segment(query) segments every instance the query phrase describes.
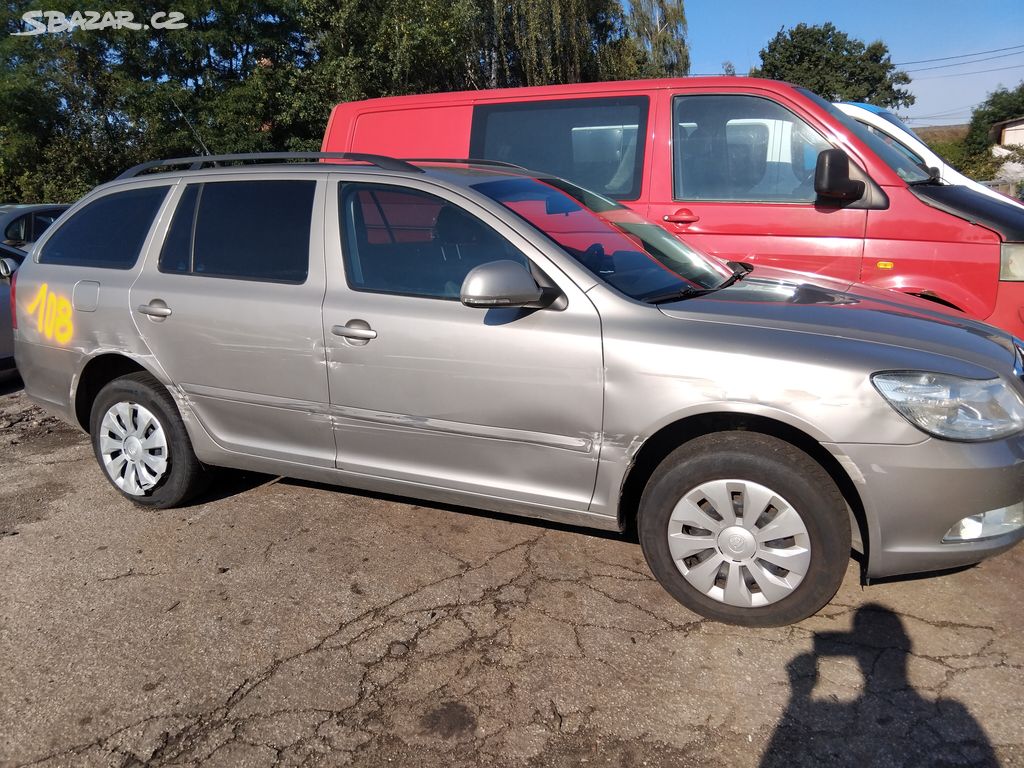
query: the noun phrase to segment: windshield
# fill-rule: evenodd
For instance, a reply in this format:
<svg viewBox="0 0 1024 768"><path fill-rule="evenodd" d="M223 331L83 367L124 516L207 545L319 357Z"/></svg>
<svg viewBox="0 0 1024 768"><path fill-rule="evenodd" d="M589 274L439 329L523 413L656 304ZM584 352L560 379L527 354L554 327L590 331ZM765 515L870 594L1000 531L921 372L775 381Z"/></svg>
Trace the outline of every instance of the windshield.
<svg viewBox="0 0 1024 768"><path fill-rule="evenodd" d="M883 111L876 113L882 118L888 122L898 127L923 143L923 140L904 122L897 116L891 112L887 111Z"/></svg>
<svg viewBox="0 0 1024 768"><path fill-rule="evenodd" d="M927 169L927 164L918 154L901 142L898 138L894 137L871 125L864 124L867 130L891 147L897 151L903 154L909 159L923 169Z"/></svg>
<svg viewBox="0 0 1024 768"><path fill-rule="evenodd" d="M471 185L474 189L493 199L541 232L595 276L630 297L640 300L668 293L717 288L731 274L724 266L685 244L659 226L648 221L626 207L560 179L546 178L510 177Z"/></svg>
<svg viewBox="0 0 1024 768"><path fill-rule="evenodd" d="M796 88L800 93L808 97L853 133L903 180L909 183L930 181L930 174L907 156L887 144L864 125L846 114L829 102L805 88Z"/></svg>

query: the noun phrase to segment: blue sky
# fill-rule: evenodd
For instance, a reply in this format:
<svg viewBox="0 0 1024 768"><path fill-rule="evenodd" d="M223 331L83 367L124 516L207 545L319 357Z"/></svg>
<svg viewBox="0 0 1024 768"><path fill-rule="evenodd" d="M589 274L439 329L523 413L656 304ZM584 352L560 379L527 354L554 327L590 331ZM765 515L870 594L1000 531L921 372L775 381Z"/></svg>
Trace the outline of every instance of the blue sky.
<svg viewBox="0 0 1024 768"><path fill-rule="evenodd" d="M731 60L741 75L760 62L759 52L782 26L791 27L798 23L819 24L830 21L847 34L867 42L880 39L888 45L893 62L899 63L993 51L968 58L903 65L914 80L910 87L917 100L912 107L899 109L900 116L912 118L911 125L932 125L968 122L972 108L1000 85L1013 88L1024 79L1024 0L976 0L970 3L945 0L832 0L778 0L774 2L735 0L687 0L686 6L692 73L721 73L723 61ZM911 70L950 64L959 66L915 72ZM1017 46L1017 51L994 51ZM976 74L963 74L994 69L1000 70Z"/></svg>

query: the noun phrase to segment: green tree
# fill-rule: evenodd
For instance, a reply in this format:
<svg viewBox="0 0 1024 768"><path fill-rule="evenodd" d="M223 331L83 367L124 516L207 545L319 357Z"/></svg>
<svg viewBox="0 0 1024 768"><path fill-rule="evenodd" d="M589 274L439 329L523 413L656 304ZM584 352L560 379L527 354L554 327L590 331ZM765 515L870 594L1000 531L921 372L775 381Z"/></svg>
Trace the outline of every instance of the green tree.
<svg viewBox="0 0 1024 768"><path fill-rule="evenodd" d="M200 154L204 144L214 153L314 149L319 147L330 109L340 101L400 94L636 77L652 73L652 51L661 57L661 68L678 67L686 42L662 40L652 48L630 31L630 19L619 0L223 0L211 5L200 0L178 0L172 8L182 13L188 28L176 30L75 30L35 36L12 36L22 28L18 3L8 0L0 27L0 202L71 201L133 164L153 158ZM156 1L126 0L118 5L143 23L168 6ZM82 4L69 0L53 0L46 7L70 15ZM685 23L680 0L671 0L679 10L675 22L663 21L660 34Z"/></svg>
<svg viewBox="0 0 1024 768"><path fill-rule="evenodd" d="M687 25L683 0L634 0L630 3L629 28L647 58L643 74L650 77L680 77L689 74L690 61L687 39Z"/></svg>
<svg viewBox="0 0 1024 768"><path fill-rule="evenodd" d="M989 135L994 125L999 122L1024 116L1024 80L1013 90L1002 87L993 92L973 111L967 135L964 141L965 150L972 154L989 153L992 146L998 141L998 137Z"/></svg>
<svg viewBox="0 0 1024 768"><path fill-rule="evenodd" d="M819 26L801 23L790 29L782 28L760 53L761 66L750 71L752 76L783 80L803 86L830 101L847 100L865 102L885 107L911 106L916 98L902 86L911 83L910 77L891 62L887 46L881 40L867 44L844 33L829 22Z"/></svg>

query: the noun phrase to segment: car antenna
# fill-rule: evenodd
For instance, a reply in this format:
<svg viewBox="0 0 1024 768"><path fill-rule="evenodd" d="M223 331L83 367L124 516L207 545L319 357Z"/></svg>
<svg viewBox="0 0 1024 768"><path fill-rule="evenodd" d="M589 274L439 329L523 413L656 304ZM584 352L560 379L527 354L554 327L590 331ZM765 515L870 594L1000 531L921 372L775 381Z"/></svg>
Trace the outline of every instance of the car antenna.
<svg viewBox="0 0 1024 768"><path fill-rule="evenodd" d="M170 100L177 110L179 114L191 131L197 141L203 150L203 154L207 156L212 154L208 148L202 140L200 136L192 124L188 119L174 99L170 96Z"/></svg>

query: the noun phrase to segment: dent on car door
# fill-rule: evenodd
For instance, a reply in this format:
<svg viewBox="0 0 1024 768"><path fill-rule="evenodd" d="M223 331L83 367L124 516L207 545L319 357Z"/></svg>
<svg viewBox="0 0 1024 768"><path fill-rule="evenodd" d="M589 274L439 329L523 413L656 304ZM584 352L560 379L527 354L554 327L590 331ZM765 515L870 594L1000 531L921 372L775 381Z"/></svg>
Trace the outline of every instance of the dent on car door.
<svg viewBox="0 0 1024 768"><path fill-rule="evenodd" d="M585 511L590 502L596 474L602 411L603 370L599 319L589 299L562 276L546 274L569 298L564 309L471 308L459 303L459 291L466 274L475 266L500 259L516 262L540 275L538 265L525 256L522 248L474 213L431 192L398 186L353 183L338 185L334 231L328 228L328 288L324 311L332 412L336 428L337 466L345 471L553 507Z"/></svg>
<svg viewBox="0 0 1024 768"><path fill-rule="evenodd" d="M307 175L248 180L206 177L201 182L184 185L162 246L131 290L131 303L140 332L169 378L186 394L204 425L220 445L233 451L327 467L334 465L334 445L327 409L327 382L324 370L321 308L324 286L322 223L323 184Z"/></svg>

